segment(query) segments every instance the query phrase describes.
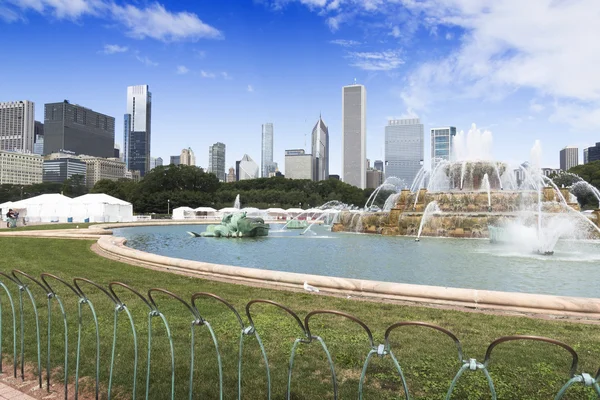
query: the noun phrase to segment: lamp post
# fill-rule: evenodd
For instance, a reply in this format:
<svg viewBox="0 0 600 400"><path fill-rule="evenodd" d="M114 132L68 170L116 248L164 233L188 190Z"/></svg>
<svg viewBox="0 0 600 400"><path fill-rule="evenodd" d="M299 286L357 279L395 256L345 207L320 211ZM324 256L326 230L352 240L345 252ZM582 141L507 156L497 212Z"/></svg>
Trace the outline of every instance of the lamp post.
<svg viewBox="0 0 600 400"><path fill-rule="evenodd" d="M167 214L170 214L170 199L167 200L168 204L168 210Z"/></svg>

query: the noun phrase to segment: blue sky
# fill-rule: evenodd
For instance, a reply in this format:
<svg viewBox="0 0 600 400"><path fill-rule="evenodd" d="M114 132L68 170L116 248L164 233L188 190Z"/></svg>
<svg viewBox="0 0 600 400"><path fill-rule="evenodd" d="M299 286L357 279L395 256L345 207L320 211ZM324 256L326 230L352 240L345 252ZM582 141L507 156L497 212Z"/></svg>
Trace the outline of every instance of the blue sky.
<svg viewBox="0 0 600 400"><path fill-rule="evenodd" d="M153 93L152 154L167 160L189 146L195 151L198 165L207 167L208 146L218 140L227 144L227 167L247 153L260 164L261 123L273 121L275 132L275 159L283 170L285 149L306 147L310 142L310 131L321 113L330 131L330 173L341 173L341 87L356 80L367 87L367 156L372 160L383 158L384 128L389 117L419 116L425 125L426 166L429 158L429 127L453 125L466 132L473 123L494 133L494 157L515 162L526 161L536 138L542 141L544 166L558 167L558 150L567 145L588 146L600 141L600 24L600 3L596 0L289 0L185 0L157 2L138 0L0 0L0 31L4 42L0 58L0 101L28 99L36 103L36 120L43 120L43 103L67 100L116 117L116 142L122 144L123 115L126 109L126 86L147 83Z"/></svg>

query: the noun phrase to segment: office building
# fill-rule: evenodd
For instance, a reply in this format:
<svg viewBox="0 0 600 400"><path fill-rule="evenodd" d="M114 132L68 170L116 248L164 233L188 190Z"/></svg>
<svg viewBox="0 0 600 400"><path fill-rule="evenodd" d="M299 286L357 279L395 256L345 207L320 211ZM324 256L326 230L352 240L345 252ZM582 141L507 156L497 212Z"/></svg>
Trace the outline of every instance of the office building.
<svg viewBox="0 0 600 400"><path fill-rule="evenodd" d="M409 119L389 120L388 124L385 128L385 178L395 177L403 180L406 187L410 187L419 170L423 167L424 151L424 128L417 117L413 119Z"/></svg>
<svg viewBox="0 0 600 400"><path fill-rule="evenodd" d="M303 149L285 150L285 177L289 179L313 179L313 158L311 154L306 154Z"/></svg>
<svg viewBox="0 0 600 400"><path fill-rule="evenodd" d="M560 150L560 170L567 171L574 166L578 165L578 148L573 146L568 146ZM589 150L588 152L588 159L589 157Z"/></svg>
<svg viewBox="0 0 600 400"><path fill-rule="evenodd" d="M121 154L120 147L119 148L118 144L115 144L113 151L113 157L111 158L121 158Z"/></svg>
<svg viewBox="0 0 600 400"><path fill-rule="evenodd" d="M71 104L67 99L62 102L44 104L44 155L64 151L72 152L78 155L86 155L106 158L113 157L114 151L115 121L113 117L97 112L77 104Z"/></svg>
<svg viewBox="0 0 600 400"><path fill-rule="evenodd" d="M189 165L194 166L196 165L196 161L194 153L192 149L188 148L189 149L184 149L181 151L180 160L180 164L183 165Z"/></svg>
<svg viewBox="0 0 600 400"><path fill-rule="evenodd" d="M34 117L34 103L26 100L24 101L4 102L0 102L0 150L13 151L28 153L33 151L34 139L34 128L35 124Z"/></svg>
<svg viewBox="0 0 600 400"><path fill-rule="evenodd" d="M382 172L384 171L384 162L381 160L376 160L374 163L374 169L375 169Z"/></svg>
<svg viewBox="0 0 600 400"><path fill-rule="evenodd" d="M600 161L600 142L595 144L595 146L590 147L586 149L584 149L584 162L585 164L596 161Z"/></svg>
<svg viewBox="0 0 600 400"><path fill-rule="evenodd" d="M42 183L43 159L40 155L34 155L34 154L0 151L0 184L23 185L29 185Z"/></svg>
<svg viewBox="0 0 600 400"><path fill-rule="evenodd" d="M384 180L384 172L376 169L370 169L368 170L367 171L367 188L376 188L382 184Z"/></svg>
<svg viewBox="0 0 600 400"><path fill-rule="evenodd" d="M343 87L342 92L342 178L344 182L359 187L363 190L366 186L366 88L362 85L355 84ZM288 172L286 167L286 176L288 176Z"/></svg>
<svg viewBox="0 0 600 400"><path fill-rule="evenodd" d="M44 136L42 135L36 135L34 143L33 152L33 154L42 155L43 155L44 149Z"/></svg>
<svg viewBox="0 0 600 400"><path fill-rule="evenodd" d="M34 137L39 135L43 136L44 134L44 125L42 122L38 121L34 121Z"/></svg>
<svg viewBox="0 0 600 400"><path fill-rule="evenodd" d="M180 165L180 156L170 156L170 165Z"/></svg>
<svg viewBox="0 0 600 400"><path fill-rule="evenodd" d="M227 183L234 182L236 181L236 172L234 168L230 166L229 171L226 180Z"/></svg>
<svg viewBox="0 0 600 400"><path fill-rule="evenodd" d="M48 182L61 183L75 175L79 175L83 177L83 181L85 182L87 171L87 164L83 160L70 156L66 156L59 158L51 158L43 161L43 182Z"/></svg>
<svg viewBox="0 0 600 400"><path fill-rule="evenodd" d="M244 154L238 165L239 175L239 180L258 179L260 173L258 164L248 155Z"/></svg>
<svg viewBox="0 0 600 400"><path fill-rule="evenodd" d="M208 171L216 175L220 182L225 182L226 177L225 174L226 148L225 144L218 142L209 147L209 162Z"/></svg>
<svg viewBox="0 0 600 400"><path fill-rule="evenodd" d="M157 157L156 159L155 157L155 167L163 166L163 159L161 157Z"/></svg>
<svg viewBox="0 0 600 400"><path fill-rule="evenodd" d="M454 139L456 135L456 127L443 127L439 128L433 128L430 130L431 138L431 171L442 161L445 160L449 161L451 158L453 149Z"/></svg>
<svg viewBox="0 0 600 400"><path fill-rule="evenodd" d="M126 171L125 174L125 179L129 179L133 181L134 182L138 182L141 180L140 171L134 170L132 171Z"/></svg>
<svg viewBox="0 0 600 400"><path fill-rule="evenodd" d="M159 158L151 157L150 158L150 171L157 167L158 166L162 166L162 158L158 157Z"/></svg>
<svg viewBox="0 0 600 400"><path fill-rule="evenodd" d="M80 158L86 163L86 185L90 190L99 181L105 179L116 181L125 177L126 168L125 163L117 158L111 158L84 157Z"/></svg>
<svg viewBox="0 0 600 400"><path fill-rule="evenodd" d="M313 129L311 139L313 163L313 175L312 179L315 181L319 181L328 179L329 173L329 135L328 128L320 116L319 119Z"/></svg>
<svg viewBox="0 0 600 400"><path fill-rule="evenodd" d="M240 175L240 165L241 161L236 161L235 171L236 181L239 181Z"/></svg>
<svg viewBox="0 0 600 400"><path fill-rule="evenodd" d="M270 173L276 171L276 165L273 158L274 134L274 129L272 123L267 123L262 125L262 136L261 159L261 177L269 177Z"/></svg>
<svg viewBox="0 0 600 400"><path fill-rule="evenodd" d="M127 166L128 170L135 170L140 171L140 176L143 177L150 167L151 142L151 124L152 96L148 85L138 85L127 87L127 112L124 117L124 160Z"/></svg>

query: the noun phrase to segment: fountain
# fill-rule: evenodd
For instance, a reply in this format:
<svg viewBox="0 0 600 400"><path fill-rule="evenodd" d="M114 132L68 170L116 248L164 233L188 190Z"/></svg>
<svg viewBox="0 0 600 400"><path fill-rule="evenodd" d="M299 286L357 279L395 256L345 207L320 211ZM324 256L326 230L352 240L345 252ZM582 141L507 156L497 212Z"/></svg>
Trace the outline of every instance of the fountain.
<svg viewBox="0 0 600 400"><path fill-rule="evenodd" d="M192 232L188 232L188 234L194 237L225 237L229 238L234 237L247 237L268 236L269 229L269 225L265 223L262 218L248 218L245 212L236 212L238 213L229 214L224 217L219 225L208 225L206 231L201 233Z"/></svg>
<svg viewBox="0 0 600 400"><path fill-rule="evenodd" d="M591 192L600 201L600 191L578 178L571 188L560 188L550 179L543 175L540 167L541 145L536 140L531 152L531 165L513 165L492 158L492 134L488 131L481 131L474 124L466 134L461 132L455 136L451 159L438 162L431 172L421 168L409 188L398 190L397 184L381 212L369 212L376 194L369 199L361 216L345 211L341 213L339 222L332 227L333 231L351 231L414 236L419 240L424 236L437 236L463 238L489 238L493 241L508 243L517 247L526 246L530 252L546 255L552 254L559 239L587 239L600 237L600 211L596 211L597 217L596 225L580 211L574 195ZM385 182L378 189L392 188L392 182Z"/></svg>
<svg viewBox="0 0 600 400"><path fill-rule="evenodd" d="M240 196L241 195L237 194L235 199L234 202L233 208L237 209L241 209Z"/></svg>

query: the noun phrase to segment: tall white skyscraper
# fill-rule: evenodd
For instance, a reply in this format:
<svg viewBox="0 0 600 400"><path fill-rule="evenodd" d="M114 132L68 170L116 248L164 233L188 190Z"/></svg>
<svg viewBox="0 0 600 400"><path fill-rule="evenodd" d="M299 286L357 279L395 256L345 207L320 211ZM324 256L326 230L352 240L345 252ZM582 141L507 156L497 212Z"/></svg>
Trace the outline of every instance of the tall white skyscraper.
<svg viewBox="0 0 600 400"><path fill-rule="evenodd" d="M319 181L329 179L329 135L328 128L320 116L319 119L312 131L312 135L311 142L312 146L313 176L313 181Z"/></svg>
<svg viewBox="0 0 600 400"><path fill-rule="evenodd" d="M355 85L344 86L342 92L342 178L344 182L358 187L362 189L366 188L366 89L363 85L353 84Z"/></svg>
<svg viewBox="0 0 600 400"><path fill-rule="evenodd" d="M139 170L142 177L150 168L151 138L151 112L152 96L148 85L138 85L127 87L127 112L124 117L124 160L128 170Z"/></svg>
<svg viewBox="0 0 600 400"><path fill-rule="evenodd" d="M262 141L261 164L261 177L265 178L270 176L268 175L275 171L276 167L274 163L273 155L274 133L273 123L266 123L262 125Z"/></svg>
<svg viewBox="0 0 600 400"><path fill-rule="evenodd" d="M578 165L578 154L579 152L578 147L568 146L560 150L560 169L567 172L571 168Z"/></svg>
<svg viewBox="0 0 600 400"><path fill-rule="evenodd" d="M0 102L0 150L16 151L29 153L34 151L34 129L35 125L34 114L34 103L29 101Z"/></svg>
<svg viewBox="0 0 600 400"><path fill-rule="evenodd" d="M424 155L424 128L417 117L412 119L408 119L390 120L388 124L385 128L385 174L386 178L393 177L403 179L406 187L410 187L416 175L423 165Z"/></svg>

